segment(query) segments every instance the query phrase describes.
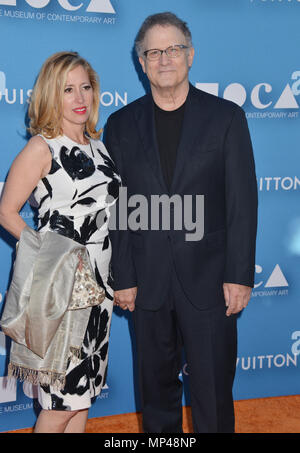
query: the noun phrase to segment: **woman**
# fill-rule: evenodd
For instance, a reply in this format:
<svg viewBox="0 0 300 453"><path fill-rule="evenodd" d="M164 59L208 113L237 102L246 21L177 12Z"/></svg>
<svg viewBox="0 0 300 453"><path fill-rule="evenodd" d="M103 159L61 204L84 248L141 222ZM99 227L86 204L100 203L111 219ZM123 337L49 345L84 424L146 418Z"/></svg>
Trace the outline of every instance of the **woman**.
<svg viewBox="0 0 300 453"><path fill-rule="evenodd" d="M47 59L40 72L33 91L29 108L30 127L31 139L14 161L9 173L0 205L0 224L18 240L26 224L19 214L20 209L32 193L38 206L38 232L44 232L50 230L74 240L86 246L98 284L105 289L106 297L102 304L92 308L83 342L80 361L75 365L70 359L67 366L65 385L60 391L49 385L39 385L39 399L42 409L35 427L35 432L84 432L90 406L100 392L105 382L109 333L113 302L113 294L108 282L111 250L107 230L109 205L117 198L120 181L113 164L95 128L98 120L99 94L99 86L96 74L87 61L74 52L59 52Z"/></svg>

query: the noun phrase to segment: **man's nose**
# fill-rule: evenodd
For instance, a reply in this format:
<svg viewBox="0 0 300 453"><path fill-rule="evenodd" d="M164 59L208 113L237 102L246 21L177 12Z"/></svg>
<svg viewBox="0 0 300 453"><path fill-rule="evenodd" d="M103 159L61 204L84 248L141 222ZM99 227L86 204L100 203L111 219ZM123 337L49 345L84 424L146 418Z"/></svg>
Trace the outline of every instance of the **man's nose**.
<svg viewBox="0 0 300 453"><path fill-rule="evenodd" d="M170 59L164 50L161 54L160 59L160 64L168 64L170 61Z"/></svg>

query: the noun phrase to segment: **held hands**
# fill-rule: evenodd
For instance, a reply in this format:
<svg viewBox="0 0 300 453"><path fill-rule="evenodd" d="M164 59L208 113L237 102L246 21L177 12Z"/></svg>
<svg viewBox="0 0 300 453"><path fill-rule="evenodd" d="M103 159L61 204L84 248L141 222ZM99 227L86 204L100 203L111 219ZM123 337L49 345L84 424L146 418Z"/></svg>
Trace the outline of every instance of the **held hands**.
<svg viewBox="0 0 300 453"><path fill-rule="evenodd" d="M252 288L244 285L229 283L224 283L223 286L224 296L227 309L226 314L228 316L238 313L246 307L250 299L251 293Z"/></svg>
<svg viewBox="0 0 300 453"><path fill-rule="evenodd" d="M118 306L124 310L129 310L130 312L134 311L135 307L135 300L137 293L137 287L132 287L134 288L131 288L115 291L114 296L114 305Z"/></svg>

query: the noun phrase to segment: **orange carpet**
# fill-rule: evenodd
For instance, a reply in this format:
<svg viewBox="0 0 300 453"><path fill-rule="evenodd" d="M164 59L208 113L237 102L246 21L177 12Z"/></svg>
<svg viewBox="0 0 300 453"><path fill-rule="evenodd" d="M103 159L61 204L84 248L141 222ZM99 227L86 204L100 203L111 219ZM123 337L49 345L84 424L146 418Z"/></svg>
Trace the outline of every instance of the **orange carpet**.
<svg viewBox="0 0 300 453"><path fill-rule="evenodd" d="M236 419L236 433L300 433L300 395L298 396L293 396L236 401L235 403ZM138 413L125 414L89 419L87 425L86 433L141 433L141 415ZM184 432L188 433L192 433L192 427L190 407L183 407L183 424ZM32 428L14 431L16 433L28 433L32 432Z"/></svg>

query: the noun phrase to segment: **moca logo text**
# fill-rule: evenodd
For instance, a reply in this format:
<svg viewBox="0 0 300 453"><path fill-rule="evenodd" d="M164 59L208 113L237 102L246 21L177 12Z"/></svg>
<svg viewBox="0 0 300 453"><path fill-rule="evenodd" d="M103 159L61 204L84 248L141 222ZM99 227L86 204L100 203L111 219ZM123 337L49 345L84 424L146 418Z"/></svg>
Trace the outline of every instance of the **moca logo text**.
<svg viewBox="0 0 300 453"><path fill-rule="evenodd" d="M288 295L288 290L289 284L279 265L277 263L268 278L267 281L260 279L254 286L252 293L252 297L261 296L259 297L268 296L284 296ZM256 264L255 269L256 274L261 275L263 272L263 266Z"/></svg>
<svg viewBox="0 0 300 453"><path fill-rule="evenodd" d="M85 4L89 4L85 10L86 12L97 13L110 13L114 14L116 13L112 5L110 0L91 0L82 2L78 5L74 6L70 0L56 0L62 8L68 11L76 11L83 7ZM33 8L38 9L45 8L53 0L25 0L28 5ZM17 0L0 0L0 5L13 6L17 7ZM19 5L22 2L18 1Z"/></svg>
<svg viewBox="0 0 300 453"><path fill-rule="evenodd" d="M291 83L287 83L281 92L280 96L276 99L272 98L272 92L273 88L272 85L266 82L259 83L253 87L250 93L250 100L253 107L259 110L274 109L280 110L287 109L299 109L299 105L295 97L300 94L300 71L294 71L291 76ZM241 106L243 106L247 100L248 94L245 87L240 83L230 83L225 89L223 93L223 98L230 100ZM196 87L200 89L216 96L219 96L219 83L196 83Z"/></svg>

